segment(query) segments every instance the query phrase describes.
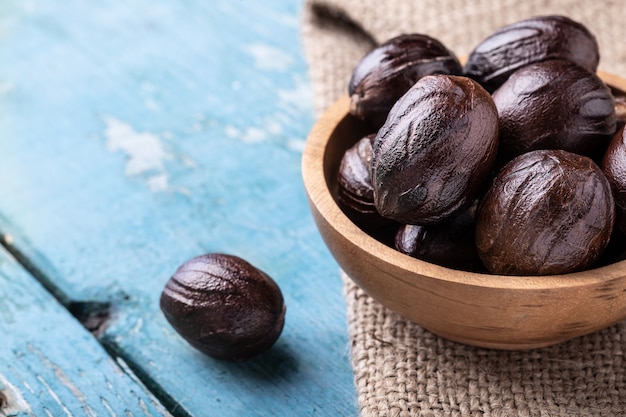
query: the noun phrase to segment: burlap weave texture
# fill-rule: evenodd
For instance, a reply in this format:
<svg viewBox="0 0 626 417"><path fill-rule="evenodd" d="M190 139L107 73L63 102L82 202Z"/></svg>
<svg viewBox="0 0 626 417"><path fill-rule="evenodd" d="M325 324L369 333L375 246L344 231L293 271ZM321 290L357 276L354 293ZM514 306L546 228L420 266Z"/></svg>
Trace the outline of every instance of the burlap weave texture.
<svg viewBox="0 0 626 417"><path fill-rule="evenodd" d="M477 348L447 341L398 316L373 300L341 273L345 289L352 360L361 416L424 417L475 416L497 417L616 416L626 415L626 365L624 361L626 322L555 346L527 351L499 351ZM401 33L417 32L428 34L438 39L459 56L467 56L474 46L496 29L506 24L539 14L565 14L586 25L597 36L601 53L600 69L615 74L626 74L626 4L620 1L546 0L484 0L470 1L436 0L404 1L306 0L303 12L302 38L310 69L315 109L318 116L339 97L345 93L352 68L361 57L377 43Z"/></svg>

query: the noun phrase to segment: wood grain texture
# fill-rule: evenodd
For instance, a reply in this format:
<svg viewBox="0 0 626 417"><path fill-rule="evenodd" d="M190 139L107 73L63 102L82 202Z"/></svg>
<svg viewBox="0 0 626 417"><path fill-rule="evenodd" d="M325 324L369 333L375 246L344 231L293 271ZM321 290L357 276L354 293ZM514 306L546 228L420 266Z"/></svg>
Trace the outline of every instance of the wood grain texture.
<svg viewBox="0 0 626 417"><path fill-rule="evenodd" d="M409 257L372 238L350 221L336 203L336 174L341 157L347 148L360 139L363 133L357 120L348 114L349 97L344 96L333 105L316 124L309 135L302 163L303 175L311 208L323 238L338 262L350 277L372 297L387 307L433 332L449 339L473 345L503 349L527 349L550 345L609 326L626 317L626 261L575 274L544 276L505 276L471 273L445 268ZM622 90L626 88L626 81L617 77L607 76L611 83Z"/></svg>
<svg viewBox="0 0 626 417"><path fill-rule="evenodd" d="M3 336L0 345L0 395L3 399L0 405L0 416L166 416L170 415L154 396L144 387L121 359L116 362L78 321L61 305L8 254L0 248L0 332Z"/></svg>
<svg viewBox="0 0 626 417"><path fill-rule="evenodd" d="M9 1L0 6L1 45L0 86L2 144L0 226L6 244L59 299L96 328L100 340L115 357L121 357L176 416L205 416L208 410L220 416L311 415L355 415L356 403L349 358L342 286L337 266L319 237L308 208L300 174L301 151L313 121L307 73L299 41L300 2L275 0L261 3L222 1L155 1L85 3L79 2ZM182 341L164 319L157 305L161 290L179 264L206 251L236 254L271 275L282 288L287 308L286 325L276 346L264 355L246 364L229 364L206 358ZM2 343L17 345L22 340L10 334ZM106 388L93 386L94 394Z"/></svg>

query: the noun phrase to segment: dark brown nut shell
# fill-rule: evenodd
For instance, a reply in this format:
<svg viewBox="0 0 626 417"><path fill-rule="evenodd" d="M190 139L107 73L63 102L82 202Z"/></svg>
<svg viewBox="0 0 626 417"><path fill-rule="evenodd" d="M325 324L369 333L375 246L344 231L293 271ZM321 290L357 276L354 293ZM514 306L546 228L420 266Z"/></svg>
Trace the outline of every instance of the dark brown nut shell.
<svg viewBox="0 0 626 417"><path fill-rule="evenodd" d="M560 149L588 156L605 147L616 129L615 104L610 90L598 76L568 61L562 60L551 60L527 66L512 74L508 80L492 95L499 113L500 127L500 153L509 159L528 151L542 149Z"/></svg>
<svg viewBox="0 0 626 417"><path fill-rule="evenodd" d="M617 122L617 127L616 131L622 128L626 123L626 92L619 88L611 84L607 84L613 96L615 104L615 110Z"/></svg>
<svg viewBox="0 0 626 417"><path fill-rule="evenodd" d="M246 360L266 350L273 345L281 333L284 324L285 308L282 294L278 286L272 278L239 257L223 254L207 254L193 258L181 265L167 283L160 298L160 307L166 319L179 334L191 345L202 352L214 358L236 361Z"/></svg>
<svg viewBox="0 0 626 417"><path fill-rule="evenodd" d="M404 225L399 228L395 237L395 248L399 251L410 256L446 267L461 270L480 272L484 270L476 249L475 240L475 225L476 203L457 216L446 222L428 226L416 225Z"/></svg>
<svg viewBox="0 0 626 417"><path fill-rule="evenodd" d="M592 72L596 71L599 61L599 47L595 36L582 24L564 16L556 15L535 17L508 25L498 30L481 42L470 54L464 68L464 73L478 81L490 92L494 91L515 71L530 64L550 59L565 59L575 63Z"/></svg>
<svg viewBox="0 0 626 417"><path fill-rule="evenodd" d="M601 167L611 185L616 206L616 224L618 228L622 233L626 234L626 132L623 126L614 136L610 142L603 159L602 158Z"/></svg>
<svg viewBox="0 0 626 417"><path fill-rule="evenodd" d="M617 227L615 227L611 236L609 243L596 263L591 267L601 267L625 260L626 260L626 235L620 231ZM617 209L616 211L616 226L617 224Z"/></svg>
<svg viewBox="0 0 626 417"><path fill-rule="evenodd" d="M421 34L405 34L391 39L369 52L355 67L349 82L348 91L351 99L350 112L359 119L369 122L373 126L377 128L383 124L391 107L416 81L425 75L436 74L452 74L461 75L462 67L456 56L437 40L429 36Z"/></svg>
<svg viewBox="0 0 626 417"><path fill-rule="evenodd" d="M442 221L469 206L477 196L486 178L490 175L498 144L498 124L497 111L490 95L476 82L466 77L442 75L433 75L421 78L393 107L386 122L379 131L374 144L372 163L372 179L376 208L382 216L407 224L432 224Z"/></svg>
<svg viewBox="0 0 626 417"><path fill-rule="evenodd" d="M372 147L376 134L371 134L364 137L346 151L340 163L337 178L338 185L337 198L341 208L352 221L368 233L373 234L390 225L391 221L381 216L375 208L371 174Z"/></svg>
<svg viewBox="0 0 626 417"><path fill-rule="evenodd" d="M481 203L477 217L476 240L479 255L489 271L496 274L515 275L542 275L561 274L583 270L593 264L603 252L609 242L614 222L614 203L609 183L600 169L590 158L560 150L540 150L527 153L514 159L500 171Z"/></svg>
<svg viewBox="0 0 626 417"><path fill-rule="evenodd" d="M371 134L362 138L354 145L345 152L340 163L338 174L338 196L341 203L354 210L365 213L376 213L371 177L372 145L376 135Z"/></svg>

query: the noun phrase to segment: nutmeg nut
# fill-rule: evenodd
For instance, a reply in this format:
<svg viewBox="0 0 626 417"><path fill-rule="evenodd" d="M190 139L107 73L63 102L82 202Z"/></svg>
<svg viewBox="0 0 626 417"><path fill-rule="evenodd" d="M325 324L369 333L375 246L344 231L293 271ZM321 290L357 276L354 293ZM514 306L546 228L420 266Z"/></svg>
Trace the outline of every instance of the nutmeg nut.
<svg viewBox="0 0 626 417"><path fill-rule="evenodd" d="M476 242L479 255L487 269L494 274L515 275L540 275L563 274L583 270L593 265L607 247L614 224L614 202L609 182L600 169L590 158L561 150L538 150L523 154L509 162L497 175L482 201L478 211L476 229Z"/></svg>
<svg viewBox="0 0 626 417"><path fill-rule="evenodd" d="M478 272L484 270L476 249L475 238L475 218L477 204L472 204L469 208L445 222L427 226L417 225L404 225L399 228L395 237L395 248L399 251L412 257L453 269Z"/></svg>
<svg viewBox="0 0 626 417"><path fill-rule="evenodd" d="M364 56L354 68L348 87L348 91L350 98L350 113L356 117L369 123L376 128L380 127L384 122L391 107L417 80L426 75L435 74L452 74L461 75L462 67L456 56L438 40L423 34L405 34L390 39L377 47Z"/></svg>
<svg viewBox="0 0 626 417"><path fill-rule="evenodd" d="M475 81L466 77L445 75L430 75L422 78L394 105L387 120L378 132L373 146L372 167L372 181L376 209L385 217L407 224L431 224L439 222L466 208L474 201L491 171L496 156L498 144L498 119L497 110L490 94Z"/></svg>
<svg viewBox="0 0 626 417"><path fill-rule="evenodd" d="M500 152L504 159L509 159L526 152L539 149L559 149L590 156L605 148L616 129L616 119L615 104L611 91L597 75L569 61L559 59L545 61L529 65L513 73L493 94L493 99L498 110L500 125Z"/></svg>
<svg viewBox="0 0 626 417"><path fill-rule="evenodd" d="M371 181L371 171L372 145L376 135L370 134L361 139L346 151L341 159L337 177L338 181L338 198L341 204L354 211L365 214L377 214L374 202L373 189Z"/></svg>
<svg viewBox="0 0 626 417"><path fill-rule="evenodd" d="M286 310L281 290L272 278L246 261L233 255L210 253L193 258L182 264L166 284L160 299L160 307L166 319L179 334L192 346L211 357L233 361L243 361L257 355L271 347L282 332Z"/></svg>
<svg viewBox="0 0 626 417"><path fill-rule="evenodd" d="M626 235L626 131L624 126L612 137L601 163L601 167L611 185L616 207L616 224L619 230Z"/></svg>
<svg viewBox="0 0 626 417"><path fill-rule="evenodd" d="M500 86L513 72L527 65L550 59L566 59L592 72L596 71L600 59L598 43L594 35L582 24L562 15L549 15L533 17L504 26L480 42L470 54L464 68L464 74L480 82L488 91L492 92Z"/></svg>

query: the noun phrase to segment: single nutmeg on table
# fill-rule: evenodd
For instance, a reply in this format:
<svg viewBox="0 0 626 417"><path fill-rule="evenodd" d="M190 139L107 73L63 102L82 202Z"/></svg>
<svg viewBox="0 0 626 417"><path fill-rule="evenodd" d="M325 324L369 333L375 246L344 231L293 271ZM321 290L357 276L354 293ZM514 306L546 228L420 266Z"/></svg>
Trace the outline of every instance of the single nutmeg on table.
<svg viewBox="0 0 626 417"><path fill-rule="evenodd" d="M276 282L266 274L239 257L223 254L207 254L190 259L179 267L167 283L161 295L160 306L165 317L175 330L192 346L211 357L233 361L243 361L253 357L270 348L282 333L285 316L285 307L282 294Z"/></svg>

